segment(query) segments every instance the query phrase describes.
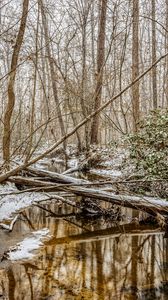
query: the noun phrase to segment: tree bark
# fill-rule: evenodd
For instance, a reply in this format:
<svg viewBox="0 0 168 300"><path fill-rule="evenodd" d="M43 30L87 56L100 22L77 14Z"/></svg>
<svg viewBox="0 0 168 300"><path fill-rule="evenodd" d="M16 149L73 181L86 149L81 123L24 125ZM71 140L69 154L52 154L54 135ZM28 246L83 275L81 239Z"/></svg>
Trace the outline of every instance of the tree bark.
<svg viewBox="0 0 168 300"><path fill-rule="evenodd" d="M25 31L28 12L28 10L29 0L24 0L23 5L21 21L19 30L14 47L11 64L9 76L8 89L8 101L4 117L4 123L3 144L3 158L7 168L9 168L10 156L11 133L11 120L14 108L15 102L15 94L14 90L16 74L16 70L17 68L20 50L22 45Z"/></svg>

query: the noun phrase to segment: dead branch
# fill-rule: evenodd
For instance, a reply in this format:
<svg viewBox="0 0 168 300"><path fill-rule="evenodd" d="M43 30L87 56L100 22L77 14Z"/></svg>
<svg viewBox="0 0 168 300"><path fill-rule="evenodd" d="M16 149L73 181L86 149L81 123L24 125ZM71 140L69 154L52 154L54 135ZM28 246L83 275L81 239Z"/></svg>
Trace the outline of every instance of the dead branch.
<svg viewBox="0 0 168 300"><path fill-rule="evenodd" d="M13 219L9 225L2 223L0 223L0 227L10 232L12 231L15 224L17 220L19 215L16 215L14 219Z"/></svg>

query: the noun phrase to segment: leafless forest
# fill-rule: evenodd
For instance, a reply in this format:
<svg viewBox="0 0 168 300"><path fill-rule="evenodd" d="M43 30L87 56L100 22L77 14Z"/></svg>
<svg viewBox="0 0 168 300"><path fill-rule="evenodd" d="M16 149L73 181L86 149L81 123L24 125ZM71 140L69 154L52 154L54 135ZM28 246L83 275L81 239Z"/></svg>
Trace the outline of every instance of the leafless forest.
<svg viewBox="0 0 168 300"><path fill-rule="evenodd" d="M168 291L168 206L167 202L168 196L168 0L0 0L0 300L40 300L44 299L73 300L127 300L167 299Z"/></svg>
<svg viewBox="0 0 168 300"><path fill-rule="evenodd" d="M127 133L137 130L139 120L144 118L150 110L158 108L166 108L168 104L168 56L165 56L168 50L168 1L157 1L104 1L13 1L1 1L0 14L1 29L0 36L0 80L1 90L0 94L1 102L0 108L1 144L3 159L7 162L14 159L18 154L23 155L26 161L30 160L35 150L39 147L52 145L75 128L78 124L104 105L101 113L95 115L86 123L75 131L68 141L64 141L64 147L69 143L75 143L80 150L88 147L92 144L98 144L108 146ZM141 74L142 78L135 83L134 82ZM147 74L142 74L150 68Z"/></svg>

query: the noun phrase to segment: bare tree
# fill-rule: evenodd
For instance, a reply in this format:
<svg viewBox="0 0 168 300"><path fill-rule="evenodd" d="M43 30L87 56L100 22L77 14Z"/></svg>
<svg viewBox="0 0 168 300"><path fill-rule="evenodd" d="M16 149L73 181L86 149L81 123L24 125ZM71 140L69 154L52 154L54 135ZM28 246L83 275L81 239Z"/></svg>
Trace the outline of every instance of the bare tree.
<svg viewBox="0 0 168 300"><path fill-rule="evenodd" d="M3 158L7 166L9 167L10 155L11 134L11 122L12 114L14 109L15 101L15 94L14 90L16 74L20 50L22 45L23 40L25 31L28 12L28 10L29 0L23 0L23 5L21 21L19 30L14 47L11 64L9 76L8 89L8 101L4 117L4 123L3 144Z"/></svg>
<svg viewBox="0 0 168 300"><path fill-rule="evenodd" d="M156 11L155 4L155 0L151 0L152 14L152 65L156 60L156 28L155 11ZM152 81L153 99L153 109L157 109L157 81L156 66L154 66L152 70Z"/></svg>
<svg viewBox="0 0 168 300"><path fill-rule="evenodd" d="M82 31L82 71L81 90L81 104L83 115L86 119L87 114L89 113L88 108L86 96L86 91L87 89L86 84L87 80L86 67L86 62L87 46L86 37L87 21L90 8L90 3L85 3L84 6L81 19L82 19L82 25L81 23ZM87 123L85 126L85 132L86 148L89 149L89 145L90 141L89 136L89 127Z"/></svg>
<svg viewBox="0 0 168 300"><path fill-rule="evenodd" d="M167 32L166 30L165 41L165 48L167 52L168 50L168 0L165 0L166 10L166 28ZM166 77L165 81L166 81L165 87L166 101L166 107L168 107L168 56L166 59Z"/></svg>
<svg viewBox="0 0 168 300"><path fill-rule="evenodd" d="M105 58L105 40L106 22L107 2L107 0L101 0L100 3L100 14L99 29L98 40L97 59L97 75L96 73L97 79L95 93L94 110L96 110L100 107L101 103L102 88L103 82L103 70ZM95 115L93 119L92 125L91 128L91 143L94 144L98 144L99 140L98 138L99 128L99 115Z"/></svg>
<svg viewBox="0 0 168 300"><path fill-rule="evenodd" d="M30 159L31 155L31 153L33 145L33 137L35 118L35 104L37 88L37 79L38 61L38 42L39 24L39 9L38 7L38 12L36 28L35 46L35 51L36 51L35 55L34 68L34 81L33 86L32 103L30 121L30 137L28 145L26 151L27 149L26 153L27 157L26 158L27 162Z"/></svg>
<svg viewBox="0 0 168 300"><path fill-rule="evenodd" d="M51 41L49 35L47 21L45 9L43 2L43 0L39 0L38 2L41 10L42 19L42 23L43 23L45 37L47 54L50 68L51 79L53 92L55 102L57 111L60 128L62 136L66 135L65 134L65 129L61 111L60 104L58 96L58 92L56 80L56 76L54 64L54 60L52 56L51 47ZM64 143L64 148L66 148L66 143Z"/></svg>

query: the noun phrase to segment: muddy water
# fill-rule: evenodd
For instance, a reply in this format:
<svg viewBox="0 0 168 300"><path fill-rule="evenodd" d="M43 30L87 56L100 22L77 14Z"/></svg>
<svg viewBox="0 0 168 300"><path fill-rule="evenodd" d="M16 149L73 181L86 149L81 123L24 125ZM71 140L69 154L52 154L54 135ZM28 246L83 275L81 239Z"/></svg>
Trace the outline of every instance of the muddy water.
<svg viewBox="0 0 168 300"><path fill-rule="evenodd" d="M57 215L53 216L37 207L30 208L24 211L15 225L12 233L5 233L0 242L4 244L3 238L8 239L11 235L17 239L23 237L33 231L45 228L49 228L51 238L45 242L45 246L36 251L33 259L14 262L4 261L0 264L0 299L19 300L30 300L55 299L61 300L86 299L84 300L92 299L96 300L125 299L131 300L136 299L168 299L168 241L163 232L158 228L154 226L129 224L119 226L109 221L108 222L102 219L98 221L94 220L87 221L73 216L73 210L69 210L66 206L60 207L56 204L51 204L44 207L52 211ZM57 214L62 215L58 219Z"/></svg>

